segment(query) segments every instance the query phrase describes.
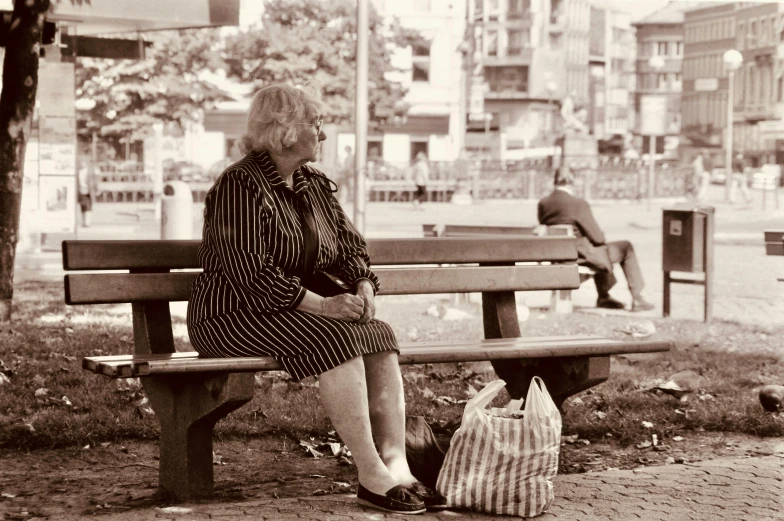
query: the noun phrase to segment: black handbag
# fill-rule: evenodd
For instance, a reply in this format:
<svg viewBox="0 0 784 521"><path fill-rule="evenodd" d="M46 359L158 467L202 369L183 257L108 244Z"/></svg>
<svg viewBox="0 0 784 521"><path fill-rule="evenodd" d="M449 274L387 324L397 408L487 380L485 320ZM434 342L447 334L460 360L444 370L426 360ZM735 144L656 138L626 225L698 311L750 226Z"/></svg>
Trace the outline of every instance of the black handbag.
<svg viewBox="0 0 784 521"><path fill-rule="evenodd" d="M423 416L407 416L405 439L407 461L412 474L425 485L435 490L437 480L445 458L445 451L440 445L435 435Z"/></svg>

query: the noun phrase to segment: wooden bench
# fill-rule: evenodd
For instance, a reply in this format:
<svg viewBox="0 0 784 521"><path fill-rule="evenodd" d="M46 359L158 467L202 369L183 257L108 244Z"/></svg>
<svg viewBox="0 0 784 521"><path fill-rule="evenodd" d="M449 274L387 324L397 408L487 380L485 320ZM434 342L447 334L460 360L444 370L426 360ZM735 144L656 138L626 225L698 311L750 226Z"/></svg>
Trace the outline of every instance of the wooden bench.
<svg viewBox="0 0 784 521"><path fill-rule="evenodd" d="M423 236L454 237L500 237L523 236L575 236L573 226L566 224L562 225L512 226L484 225L448 225L422 224ZM551 294L550 311L556 313L572 313L572 290L553 290ZM579 270L581 283L593 278L595 271L589 267L582 265Z"/></svg>
<svg viewBox="0 0 784 521"><path fill-rule="evenodd" d="M765 230L764 233L765 246L766 250L766 255L771 256L784 256L784 230ZM777 280L784 283L784 277L778 277Z"/></svg>
<svg viewBox="0 0 784 521"><path fill-rule="evenodd" d="M63 260L65 271L91 270L87 273L68 273L65 277L65 300L68 305L131 303L135 353L86 357L82 368L110 378L139 377L161 425L159 478L161 487L182 499L213 494L212 442L214 423L253 398L254 372L282 369L277 361L269 357L216 359L200 358L196 352L175 352L169 302L188 300L196 271L171 271L197 268L198 241L64 241ZM516 310L515 291L577 288L580 284L574 238L565 237L482 239L381 239L369 241L369 251L381 283L381 295L401 295L481 292L485 338L400 344L400 364L482 361L489 360L513 397L524 397L532 376L541 375L556 402L608 379L611 354L669 351L670 342L614 340L587 335L522 338ZM547 260L552 264L529 264Z"/></svg>

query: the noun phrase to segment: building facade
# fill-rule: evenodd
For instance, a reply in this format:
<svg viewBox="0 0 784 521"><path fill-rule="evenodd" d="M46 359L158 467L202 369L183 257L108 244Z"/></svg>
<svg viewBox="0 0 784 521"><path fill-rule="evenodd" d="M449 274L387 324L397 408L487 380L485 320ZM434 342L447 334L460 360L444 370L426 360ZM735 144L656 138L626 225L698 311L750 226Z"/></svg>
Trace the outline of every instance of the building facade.
<svg viewBox="0 0 784 521"><path fill-rule="evenodd" d="M735 4L721 4L686 12L684 22L684 44L682 105L683 109L682 130L693 148L721 147L727 122L728 75L722 60L724 52L735 47L735 18L736 8Z"/></svg>
<svg viewBox="0 0 784 521"><path fill-rule="evenodd" d="M558 132L560 101L573 89L579 93L578 103L587 103L588 71L587 51L588 15L579 20L579 6L588 6L585 0L482 0L474 0L469 20L473 37L472 77L469 98L478 102L471 103L469 129L466 140L468 150L473 156L497 159L517 159L541 153L546 155L554 143ZM584 54L581 74L577 65L580 53ZM484 120L476 115L480 105L486 116Z"/></svg>
<svg viewBox="0 0 784 521"><path fill-rule="evenodd" d="M604 140L616 136L623 136L634 128L634 110L630 108L633 93L635 89L635 69L636 43L629 13L601 7L598 2L591 7L589 45L590 82L589 87L589 125L596 139Z"/></svg>
<svg viewBox="0 0 784 521"><path fill-rule="evenodd" d="M731 48L739 51L743 57L741 67L734 73L733 92L733 148L747 156L753 164L784 162L784 158L776 158L776 152L784 143L784 126L781 122L784 115L784 49L780 48L784 40L784 5L772 2L737 2L687 12L685 28L686 52L684 72L689 81L684 83L684 127L697 139L703 139L711 145L723 147L727 123L728 97L728 74L722 60L723 53Z"/></svg>
<svg viewBox="0 0 784 521"><path fill-rule="evenodd" d="M641 133L644 124L641 112L642 98L647 95L663 96L666 100L665 131L663 138L658 140L656 153L671 159L677 158L681 132L682 116L681 104L682 100L683 80L682 74L684 41L684 12L699 6L701 2L672 2L661 9L633 24L636 30L637 53L636 62L636 82L634 94L635 120L634 134L636 147L644 153L648 153L648 138ZM660 57L665 65L660 69L652 68L649 62L654 55Z"/></svg>

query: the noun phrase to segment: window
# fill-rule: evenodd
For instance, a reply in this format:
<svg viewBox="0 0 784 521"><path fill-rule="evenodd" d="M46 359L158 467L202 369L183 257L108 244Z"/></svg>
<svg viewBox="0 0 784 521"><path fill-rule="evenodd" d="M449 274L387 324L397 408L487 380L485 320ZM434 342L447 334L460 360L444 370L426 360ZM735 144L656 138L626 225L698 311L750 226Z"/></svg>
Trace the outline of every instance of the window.
<svg viewBox="0 0 784 521"><path fill-rule="evenodd" d="M657 83L656 88L659 90L667 90L667 74L657 74Z"/></svg>
<svg viewBox="0 0 784 521"><path fill-rule="evenodd" d="M429 82L430 68L430 42L419 42L413 45L412 52L413 56L412 61L412 67L413 71L412 80L415 82Z"/></svg>
<svg viewBox="0 0 784 521"><path fill-rule="evenodd" d="M518 29L508 30L508 43L507 54L511 56L520 54L523 48L527 47L529 36L529 32Z"/></svg>
<svg viewBox="0 0 784 521"><path fill-rule="evenodd" d="M677 91L681 91L682 89L682 75L679 73L672 73L671 76L671 80L672 90Z"/></svg>
<svg viewBox="0 0 784 521"><path fill-rule="evenodd" d="M738 50L744 50L745 46L745 23L741 21L737 23L736 44Z"/></svg>
<svg viewBox="0 0 784 521"><path fill-rule="evenodd" d="M767 43L768 31L769 33L768 21L765 19L761 19L759 23L759 32L757 40L757 46L763 46Z"/></svg>
<svg viewBox="0 0 784 521"><path fill-rule="evenodd" d="M746 44L748 48L753 48L757 46L757 43L756 43L758 35L757 30L757 24L755 20L750 20L748 27L747 39Z"/></svg>
<svg viewBox="0 0 784 521"><path fill-rule="evenodd" d="M367 157L368 161L381 161L383 156L383 141L381 136L374 136L368 138L367 149Z"/></svg>
<svg viewBox="0 0 784 521"><path fill-rule="evenodd" d="M781 15L779 20L779 24L780 24L782 28L780 33L779 34L779 40L780 42L784 42L784 15Z"/></svg>
<svg viewBox="0 0 784 521"><path fill-rule="evenodd" d="M498 31L488 31L486 35L486 55L494 57L498 55Z"/></svg>
<svg viewBox="0 0 784 521"><path fill-rule="evenodd" d="M682 42L671 42L670 45L671 55L674 56L681 56L682 54L682 50L683 46Z"/></svg>
<svg viewBox="0 0 784 521"><path fill-rule="evenodd" d="M411 137L410 146L410 158L412 162L415 159L419 152L423 152L427 158L429 155L429 144L427 138Z"/></svg>
<svg viewBox="0 0 784 521"><path fill-rule="evenodd" d="M667 42L658 42L655 54L661 56L666 56L667 54Z"/></svg>
<svg viewBox="0 0 784 521"><path fill-rule="evenodd" d="M526 12L530 11L530 0L508 0L508 18L519 18L523 16Z"/></svg>

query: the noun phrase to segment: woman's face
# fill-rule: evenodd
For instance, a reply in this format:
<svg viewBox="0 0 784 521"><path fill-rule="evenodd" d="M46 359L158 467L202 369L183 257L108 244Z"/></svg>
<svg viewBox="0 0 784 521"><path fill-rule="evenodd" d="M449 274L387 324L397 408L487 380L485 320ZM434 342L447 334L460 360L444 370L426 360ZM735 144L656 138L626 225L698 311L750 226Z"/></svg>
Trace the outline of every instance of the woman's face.
<svg viewBox="0 0 784 521"><path fill-rule="evenodd" d="M320 153L320 142L325 140L326 136L322 129L323 120L318 115L313 122L300 124L300 127L297 140L291 148L293 154L296 154L304 163L317 161Z"/></svg>

